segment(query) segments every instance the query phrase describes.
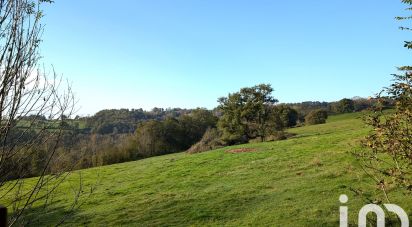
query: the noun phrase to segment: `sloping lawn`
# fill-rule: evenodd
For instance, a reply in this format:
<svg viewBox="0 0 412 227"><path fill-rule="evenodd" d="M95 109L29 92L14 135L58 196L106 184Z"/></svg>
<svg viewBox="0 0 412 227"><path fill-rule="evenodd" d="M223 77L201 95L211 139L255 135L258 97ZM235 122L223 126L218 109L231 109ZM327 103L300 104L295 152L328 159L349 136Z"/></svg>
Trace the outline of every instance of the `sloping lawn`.
<svg viewBox="0 0 412 227"><path fill-rule="evenodd" d="M330 117L327 124L290 129L298 136L284 141L250 144L226 148L193 155L181 153L145 159L138 161L85 170L73 173L72 178L77 178L80 172L84 181L84 194L80 200L81 206L66 220L65 225L80 225L105 226L120 225L143 226L339 226L339 195L346 194L349 198L350 223L356 224L358 211L365 203L361 197L355 195L351 189L361 189L371 195L377 192L371 180L365 175L349 152L360 148L359 141L368 131L360 119L361 114L344 114ZM42 225L50 225L58 221L58 217L70 209L70 204L74 191L72 182L63 183L46 214L42 214L43 207L33 208L33 224ZM394 191L391 198L393 202L403 207L408 213L412 215L412 199ZM254 148L253 152L233 153L225 152L237 148ZM90 195L90 188L93 184L94 190Z"/></svg>

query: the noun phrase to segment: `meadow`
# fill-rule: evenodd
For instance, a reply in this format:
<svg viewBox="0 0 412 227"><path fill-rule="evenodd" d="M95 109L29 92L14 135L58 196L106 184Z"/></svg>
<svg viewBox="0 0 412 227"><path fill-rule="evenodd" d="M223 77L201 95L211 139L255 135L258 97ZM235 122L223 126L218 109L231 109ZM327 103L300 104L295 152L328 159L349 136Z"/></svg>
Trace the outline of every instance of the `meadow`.
<svg viewBox="0 0 412 227"><path fill-rule="evenodd" d="M63 225L76 226L80 225L101 226L123 225L138 226L339 226L339 195L344 194L348 195L349 218L351 225L357 224L357 216L360 208L367 203L365 197L382 197L373 182L361 169L359 164L351 153L361 149L360 141L368 132L361 119L362 113L355 113L331 116L325 124L299 127L287 130L297 136L286 140L272 142L254 143L229 147L197 154L178 153L73 172L68 181L62 185L46 209L39 205L32 208L30 217L33 225L51 225L57 223L62 215L70 214ZM408 214L412 214L412 198L406 197L401 193L395 191L390 193L391 202L400 205ZM81 174L83 181L83 194L80 198L78 207L72 213L68 213L76 186L73 180ZM234 149L246 149L250 152L232 153ZM7 205L8 201L7 197L2 203ZM35 177L26 181L34 181Z"/></svg>

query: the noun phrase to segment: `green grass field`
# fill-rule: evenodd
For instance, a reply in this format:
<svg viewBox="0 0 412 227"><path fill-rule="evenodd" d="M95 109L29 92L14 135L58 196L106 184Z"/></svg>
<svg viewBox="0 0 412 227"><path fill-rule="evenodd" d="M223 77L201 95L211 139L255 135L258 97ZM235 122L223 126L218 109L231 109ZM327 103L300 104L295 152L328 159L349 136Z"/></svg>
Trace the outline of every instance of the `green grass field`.
<svg viewBox="0 0 412 227"><path fill-rule="evenodd" d="M366 190L366 195L373 195L377 192L372 182L363 172L350 152L360 148L359 141L368 131L360 119L361 113L332 116L326 124L296 128L288 130L298 135L294 138L282 141L250 144L225 148L198 154L180 153L80 171L83 177L85 194L80 201L82 205L67 220L66 225L76 225L106 226L119 225L144 226L339 226L339 195L346 194L349 198L348 204L351 224L356 224L358 211L366 202L352 192L350 188ZM33 207L33 218L41 220L32 224L52 225L60 216L70 209L70 200L73 193L72 186L67 181L62 186L48 210L47 214L41 214L43 207ZM412 199L397 192L391 192L391 202L402 206L408 214L412 214ZM256 152L238 153L225 152L235 148L255 148ZM91 195L87 193L92 184L96 187ZM78 177L79 172L74 172L72 178Z"/></svg>

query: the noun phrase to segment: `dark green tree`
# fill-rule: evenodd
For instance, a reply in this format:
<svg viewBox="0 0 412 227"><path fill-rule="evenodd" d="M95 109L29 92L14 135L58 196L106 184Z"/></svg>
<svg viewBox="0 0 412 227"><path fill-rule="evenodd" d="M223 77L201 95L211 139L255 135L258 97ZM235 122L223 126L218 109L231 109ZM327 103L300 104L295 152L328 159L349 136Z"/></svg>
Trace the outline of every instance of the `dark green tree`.
<svg viewBox="0 0 412 227"><path fill-rule="evenodd" d="M284 105L281 105L277 107L277 110L280 118L282 122L283 127L291 127L296 126L299 116L297 111L294 109L288 106Z"/></svg>
<svg viewBox="0 0 412 227"><path fill-rule="evenodd" d="M344 98L337 103L336 108L336 112L339 113L349 113L354 112L355 108L354 101L350 99Z"/></svg>
<svg viewBox="0 0 412 227"><path fill-rule="evenodd" d="M326 119L328 118L328 114L326 110L320 109L312 111L306 116L305 117L305 124L309 125L320 124L326 123Z"/></svg>
<svg viewBox="0 0 412 227"><path fill-rule="evenodd" d="M183 128L185 132L186 142L185 144L191 145L199 141L202 137L208 128L216 128L217 121L217 117L215 116L212 111L203 108L199 108L194 110L190 114L182 115L178 119Z"/></svg>
<svg viewBox="0 0 412 227"><path fill-rule="evenodd" d="M186 150L189 146L185 144L186 139L183 127L179 123L177 119L169 118L164 121L160 121L152 120L145 122L140 125L136 131L136 139L137 149L139 153L139 156L145 157L149 157L153 156L166 154Z"/></svg>
<svg viewBox="0 0 412 227"><path fill-rule="evenodd" d="M199 108L194 110L189 114L183 115L177 118L169 117L162 121L156 120L151 120L140 123L135 133L135 142L139 157L149 157L182 151L186 150L201 139L205 132L210 128L216 128L217 119L211 111Z"/></svg>
<svg viewBox="0 0 412 227"><path fill-rule="evenodd" d="M276 129L275 120L273 120L273 107L276 102L279 102L270 94L274 91L270 84L261 84L251 87L242 88L240 91L228 95L228 97L223 97L218 99L219 104L219 108L222 113L222 115L218 123L218 127L222 132L222 139L229 144L244 143L251 139L258 138L258 137L262 139Z"/></svg>

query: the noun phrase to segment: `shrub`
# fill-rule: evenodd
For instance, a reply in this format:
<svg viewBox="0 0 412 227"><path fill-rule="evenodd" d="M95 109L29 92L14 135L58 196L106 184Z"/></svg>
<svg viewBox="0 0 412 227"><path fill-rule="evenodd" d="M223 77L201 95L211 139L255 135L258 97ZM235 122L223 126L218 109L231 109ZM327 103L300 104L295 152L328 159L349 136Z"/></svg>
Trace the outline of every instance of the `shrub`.
<svg viewBox="0 0 412 227"><path fill-rule="evenodd" d="M310 112L305 118L305 124L310 125L321 124L325 123L327 118L328 118L328 112L322 109L318 109L320 110L315 110Z"/></svg>
<svg viewBox="0 0 412 227"><path fill-rule="evenodd" d="M337 113L349 113L354 112L355 108L355 106L354 101L350 99L344 98L337 103L336 110Z"/></svg>
<svg viewBox="0 0 412 227"><path fill-rule="evenodd" d="M285 105L281 105L277 107L279 116L282 123L282 126L286 128L293 127L297 125L298 117L298 112L294 109L288 106Z"/></svg>
<svg viewBox="0 0 412 227"><path fill-rule="evenodd" d="M221 133L215 128L209 128L204 134L201 140L192 146L187 152L190 153L198 153L211 150L220 148L226 145L220 138L221 138Z"/></svg>
<svg viewBox="0 0 412 227"><path fill-rule="evenodd" d="M409 67L404 75L395 75L394 83L383 91L389 96L380 100L384 101L389 98L395 101L395 108L393 111L384 113L382 109L385 105L383 104L374 109L374 112L370 113L365 119L367 124L373 128L370 133L363 142L363 145L369 149L364 150L357 155L365 163L364 167L369 170L369 172L380 186L382 190L386 191L392 187L398 187L406 190L406 192L412 193L412 148L411 131L410 127L412 124L412 73Z"/></svg>

